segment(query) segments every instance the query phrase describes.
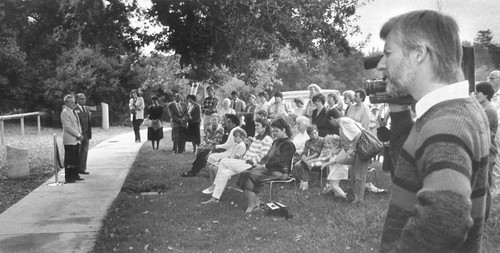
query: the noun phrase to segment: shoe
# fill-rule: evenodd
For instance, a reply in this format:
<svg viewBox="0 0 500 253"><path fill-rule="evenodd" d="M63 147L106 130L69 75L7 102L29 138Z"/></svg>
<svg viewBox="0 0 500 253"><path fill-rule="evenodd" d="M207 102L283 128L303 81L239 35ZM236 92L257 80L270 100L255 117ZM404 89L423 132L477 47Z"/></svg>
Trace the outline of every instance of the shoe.
<svg viewBox="0 0 500 253"><path fill-rule="evenodd" d="M79 172L78 174L86 175L91 174L89 172L85 171L83 172Z"/></svg>
<svg viewBox="0 0 500 253"><path fill-rule="evenodd" d="M77 181L73 180L67 180L66 179L65 184L74 183Z"/></svg>
<svg viewBox="0 0 500 253"><path fill-rule="evenodd" d="M304 191L308 190L308 182L301 182L300 187L301 190Z"/></svg>
<svg viewBox="0 0 500 253"><path fill-rule="evenodd" d="M190 171L189 171L187 172L186 172L182 174L181 173L181 177L194 177L197 175L195 174Z"/></svg>
<svg viewBox="0 0 500 253"><path fill-rule="evenodd" d="M201 192L204 194L212 194L214 190L212 186L208 188L207 188Z"/></svg>
<svg viewBox="0 0 500 253"><path fill-rule="evenodd" d="M203 205L208 204L212 204L219 203L219 200L214 198L211 198L210 200L200 203Z"/></svg>
<svg viewBox="0 0 500 253"><path fill-rule="evenodd" d="M324 194L326 194L332 191L334 191L332 190L334 189L329 186L325 186L322 192Z"/></svg>
<svg viewBox="0 0 500 253"><path fill-rule="evenodd" d="M73 180L79 181L83 181L84 179L79 177L77 178L76 178Z"/></svg>

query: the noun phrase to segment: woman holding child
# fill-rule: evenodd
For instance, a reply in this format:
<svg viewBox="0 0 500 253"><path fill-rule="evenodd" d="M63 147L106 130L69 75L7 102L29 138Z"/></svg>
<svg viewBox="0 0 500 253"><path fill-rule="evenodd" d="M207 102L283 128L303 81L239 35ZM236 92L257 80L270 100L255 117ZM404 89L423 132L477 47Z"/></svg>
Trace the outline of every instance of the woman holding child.
<svg viewBox="0 0 500 253"><path fill-rule="evenodd" d="M292 134L290 125L283 118L277 118L271 125L273 135L275 139L268 153L256 164L241 173L237 183L240 188L244 190L247 197L248 205L246 212L247 214L259 208L260 204L260 200L258 194L262 189L264 183L273 180L285 179L288 177L288 173L293 156L295 152L295 147L291 140Z"/></svg>
<svg viewBox="0 0 500 253"><path fill-rule="evenodd" d="M364 197L364 189L368 170L369 160L365 161L360 158L356 151L356 147L360 137L362 129L361 125L352 119L347 117L342 117L338 111L334 110L330 110L327 114L327 118L332 125L339 128L340 144L342 148L349 156L353 158L353 163L351 169L349 172L351 176L351 185L353 188L354 196L353 203L359 203L363 201Z"/></svg>
<svg viewBox="0 0 500 253"><path fill-rule="evenodd" d="M249 137L248 139L251 143L247 151L243 157L239 159L231 158L225 158L221 160L218 165L218 170L212 185L202 192L206 194L212 194L212 198L201 204L216 203L218 202L230 178L235 175L240 173L245 170L248 169L261 160L268 152L271 147L273 141L269 127L269 122L267 119L258 117L255 121L255 131L256 133L255 138Z"/></svg>

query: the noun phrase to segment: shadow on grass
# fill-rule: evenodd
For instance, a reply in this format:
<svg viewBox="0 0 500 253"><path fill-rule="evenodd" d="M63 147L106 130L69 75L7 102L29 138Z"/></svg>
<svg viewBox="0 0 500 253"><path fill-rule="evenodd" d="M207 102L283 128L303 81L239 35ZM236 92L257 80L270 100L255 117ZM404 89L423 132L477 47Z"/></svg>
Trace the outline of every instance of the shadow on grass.
<svg viewBox="0 0 500 253"><path fill-rule="evenodd" d="M181 178L180 174L190 169L191 163L194 159L194 153L172 154L171 145L163 140L161 150L152 150L149 142L143 146L125 182L121 192L110 209L100 232L93 252L278 252L377 252L389 198L387 193L367 193L363 205L353 205L339 200L331 194L322 194L317 176L306 193L299 191L294 184L275 186L272 198L288 206L293 218L289 220L269 215L262 211L258 211L250 216L245 216L246 200L242 193L226 188L219 204L201 205L201 201L207 201L211 197L200 192L209 186L207 173L203 171L195 178ZM390 176L380 170L380 163L374 163L378 173L370 173L367 179L381 188L388 189L390 185ZM485 252L492 252L500 245L498 239L493 239L498 230L490 229L488 246ZM268 199L267 186L261 196L263 201ZM493 219L497 225L499 216L497 212ZM235 176L227 186L234 186Z"/></svg>

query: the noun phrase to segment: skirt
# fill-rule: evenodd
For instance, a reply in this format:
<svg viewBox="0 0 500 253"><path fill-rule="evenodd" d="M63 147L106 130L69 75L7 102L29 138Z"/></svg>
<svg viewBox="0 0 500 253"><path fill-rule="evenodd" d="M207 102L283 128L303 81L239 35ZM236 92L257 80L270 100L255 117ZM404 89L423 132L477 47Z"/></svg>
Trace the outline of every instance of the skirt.
<svg viewBox="0 0 500 253"><path fill-rule="evenodd" d="M254 168L250 170L246 170L240 173L240 177L238 179L237 184L242 190L246 190L257 193L261 192L264 183L275 180L282 180L287 178L288 176L287 174L280 171L271 171L265 168L259 169Z"/></svg>
<svg viewBox="0 0 500 253"><path fill-rule="evenodd" d="M186 134L186 141L194 143L195 145L199 145L201 143L200 128L200 123L189 123L188 126Z"/></svg>
<svg viewBox="0 0 500 253"><path fill-rule="evenodd" d="M152 127L148 127L148 133L147 131L148 140L155 141L163 139L164 135L163 132L163 128L161 127L156 130Z"/></svg>

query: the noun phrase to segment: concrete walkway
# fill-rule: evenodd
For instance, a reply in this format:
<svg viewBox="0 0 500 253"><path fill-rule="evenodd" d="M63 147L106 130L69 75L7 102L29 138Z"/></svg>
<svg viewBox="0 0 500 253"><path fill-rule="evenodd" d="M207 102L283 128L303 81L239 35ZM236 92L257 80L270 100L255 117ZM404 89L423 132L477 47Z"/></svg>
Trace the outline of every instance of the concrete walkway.
<svg viewBox="0 0 500 253"><path fill-rule="evenodd" d="M70 184L55 186L47 186L54 181L54 176L50 179L0 215L0 252L4 253L15 252L34 252L38 253L47 252L89 252L94 246L96 238L108 209L120 191L139 150L144 143L135 143L133 132L111 138L97 145L89 151L88 170L91 174L82 176L85 180ZM147 136L144 129L140 136ZM64 177L60 176L60 181L64 181Z"/></svg>

